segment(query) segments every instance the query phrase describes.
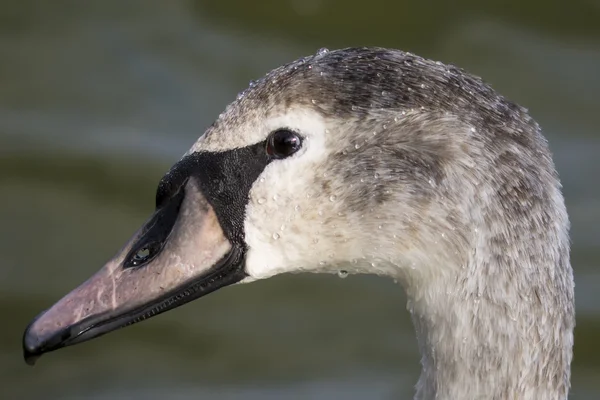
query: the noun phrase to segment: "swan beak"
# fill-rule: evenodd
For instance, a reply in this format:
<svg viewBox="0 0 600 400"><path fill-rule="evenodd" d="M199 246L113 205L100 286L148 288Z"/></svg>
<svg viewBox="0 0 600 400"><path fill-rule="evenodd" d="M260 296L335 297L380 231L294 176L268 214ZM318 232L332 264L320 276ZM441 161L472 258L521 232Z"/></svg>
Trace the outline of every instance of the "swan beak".
<svg viewBox="0 0 600 400"><path fill-rule="evenodd" d="M243 267L243 251L226 237L213 208L205 199L194 179L190 178L178 192L161 205L149 220L128 242L118 254L94 275L32 321L26 329L23 338L24 359L30 366L44 353L86 341L122 327L130 325L179 306L225 286L238 282L246 277Z"/></svg>

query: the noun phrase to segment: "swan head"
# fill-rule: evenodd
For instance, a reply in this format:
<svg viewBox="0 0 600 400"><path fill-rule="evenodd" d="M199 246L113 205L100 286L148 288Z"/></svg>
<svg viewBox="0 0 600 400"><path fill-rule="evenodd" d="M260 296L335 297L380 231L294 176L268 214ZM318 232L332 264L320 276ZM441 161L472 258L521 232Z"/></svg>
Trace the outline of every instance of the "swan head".
<svg viewBox="0 0 600 400"><path fill-rule="evenodd" d="M230 284L250 282L284 273L304 272L347 273L372 273L396 278L417 303L420 297L447 296L445 284L461 280L466 297L474 293L498 300L504 290L552 290L542 286L507 288L502 277L524 274L549 260L564 271L548 271L568 291L572 281L568 259L568 221L550 154L536 123L528 117L526 110L501 97L481 81L456 68L398 51L372 48L320 52L274 70L239 95L158 184L155 214L96 275L32 321L24 335L25 358L32 360L43 353L87 340L168 310ZM441 281L434 292L419 291ZM512 264L511 259L519 259L522 271Z"/></svg>

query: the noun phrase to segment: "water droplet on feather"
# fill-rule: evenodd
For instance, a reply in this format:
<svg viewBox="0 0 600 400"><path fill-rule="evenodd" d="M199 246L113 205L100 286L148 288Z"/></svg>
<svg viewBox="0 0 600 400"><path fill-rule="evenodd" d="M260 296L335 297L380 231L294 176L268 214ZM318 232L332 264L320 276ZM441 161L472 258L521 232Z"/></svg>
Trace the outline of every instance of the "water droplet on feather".
<svg viewBox="0 0 600 400"><path fill-rule="evenodd" d="M339 272L338 270L338 276L343 279L347 277L348 275L348 271L344 270L340 270Z"/></svg>

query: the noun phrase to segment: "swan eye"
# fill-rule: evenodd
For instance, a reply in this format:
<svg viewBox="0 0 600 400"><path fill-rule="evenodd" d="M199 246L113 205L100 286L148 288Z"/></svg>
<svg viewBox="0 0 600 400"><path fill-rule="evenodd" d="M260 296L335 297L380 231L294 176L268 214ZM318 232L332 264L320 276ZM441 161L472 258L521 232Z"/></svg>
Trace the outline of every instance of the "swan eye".
<svg viewBox="0 0 600 400"><path fill-rule="evenodd" d="M152 242L145 245L141 247L134 253L130 257L128 261L129 266L141 266L155 257L159 251L161 247L160 243L156 242Z"/></svg>
<svg viewBox="0 0 600 400"><path fill-rule="evenodd" d="M302 144L302 138L294 132L286 129L281 129L272 133L267 140L266 151L269 156L279 159L290 156L299 150Z"/></svg>

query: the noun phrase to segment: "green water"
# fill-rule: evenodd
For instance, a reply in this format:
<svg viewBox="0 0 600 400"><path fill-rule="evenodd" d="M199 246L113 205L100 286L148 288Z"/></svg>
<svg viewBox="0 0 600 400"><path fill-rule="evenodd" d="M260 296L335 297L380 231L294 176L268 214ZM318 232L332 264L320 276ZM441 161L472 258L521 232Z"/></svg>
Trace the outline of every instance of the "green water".
<svg viewBox="0 0 600 400"><path fill-rule="evenodd" d="M600 184L600 134L598 130L600 102L600 4L596 1L546 2L542 1L450 2L438 1L408 2L316 0L266 1L68 1L0 1L0 339L0 397L8 399L221 398L227 399L330 398L363 399L411 398L419 370L419 357L403 294L391 281L369 277L285 276L245 286L230 287L184 307L85 344L46 355L31 369L21 359L21 334L29 320L99 268L152 211L155 186L164 171L182 155L240 89L275 66L325 47L380 45L399 48L461 66L491 82L497 90L529 108L548 136L561 177L571 218L578 313L572 399L597 399L600 395Z"/></svg>

